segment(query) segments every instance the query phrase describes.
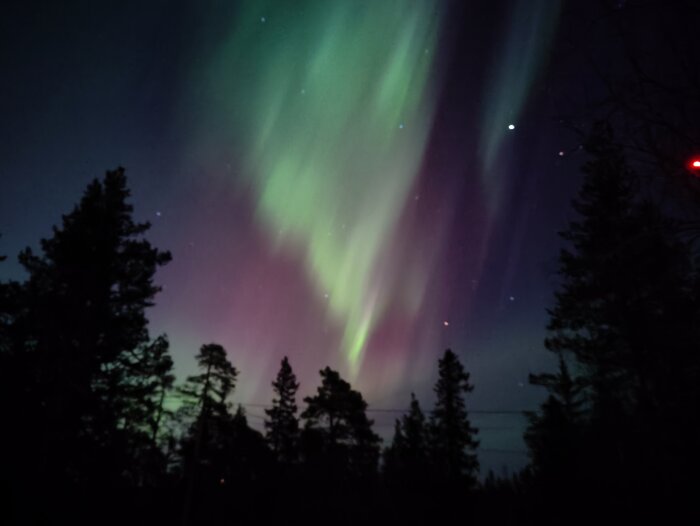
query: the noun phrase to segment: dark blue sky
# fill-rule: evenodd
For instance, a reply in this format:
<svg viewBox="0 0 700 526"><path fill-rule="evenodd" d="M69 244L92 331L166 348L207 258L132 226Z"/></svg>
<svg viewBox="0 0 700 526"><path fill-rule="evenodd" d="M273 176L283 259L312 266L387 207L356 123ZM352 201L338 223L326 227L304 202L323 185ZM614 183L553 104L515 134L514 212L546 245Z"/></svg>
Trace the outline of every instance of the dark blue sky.
<svg viewBox="0 0 700 526"><path fill-rule="evenodd" d="M51 2L19 2L4 6L0 27L0 252L11 257L0 269L0 278L22 278L13 256L26 245L35 246L77 201L88 181L119 165L127 168L137 218L153 222L149 237L158 247L171 250L175 259L157 278L165 287L152 314L152 333L168 331L179 374L190 372L197 347L211 338L223 338L235 365L244 364L236 403L263 403L282 349L261 362L233 351L240 342L219 325L250 325L238 304L230 305L214 285L223 282L237 294L246 271L237 250L249 252L245 262L283 275L285 280L303 280L303 269L272 258L258 235L248 191L239 181L228 182L213 173L236 167L236 159L216 148L191 148L202 136L199 123L200 70L224 39L229 25L240 15L235 2L78 2L66 4ZM437 211L447 202L453 215L439 256L449 268L449 280L439 285L454 292L432 304L451 309L453 333L435 339L432 351L410 351L401 360L425 358L432 364L448 344L463 358L477 387L468 404L476 410L534 409L543 393L527 385L528 373L541 371L553 362L541 345L556 280L558 234L572 216L569 204L582 177L578 170L583 158L568 118L585 127L587 104L603 94L591 64L597 64L603 73L616 71L615 27L587 2L566 2L556 21L556 32L532 72L532 84L507 86L513 100L525 92L515 128L500 144L497 172L501 175L497 211L489 216L486 249L468 245L485 223L484 182L475 176L484 111L499 90L488 91L498 70L509 66L509 49L526 46L528 14L519 28L515 15L528 3L504 0L496 2L452 3L445 8L435 69L441 77L434 95L435 112L418 184ZM524 420L520 414L476 414L472 418L482 430L482 463L486 468L519 467L526 461L521 436ZM381 393L375 382L358 380L373 407L404 407L413 389L429 408L435 370L424 368L409 373L400 388ZM316 352L314 360L296 356L305 389L313 389L325 355ZM374 413L379 432L387 438L395 415ZM624 13L634 2L615 2L613 12ZM264 331L288 335L288 328L266 325ZM292 288L297 299L309 293L302 283ZM291 289L287 282L265 293ZM327 340L309 336L310 345ZM320 316L304 302L310 316Z"/></svg>

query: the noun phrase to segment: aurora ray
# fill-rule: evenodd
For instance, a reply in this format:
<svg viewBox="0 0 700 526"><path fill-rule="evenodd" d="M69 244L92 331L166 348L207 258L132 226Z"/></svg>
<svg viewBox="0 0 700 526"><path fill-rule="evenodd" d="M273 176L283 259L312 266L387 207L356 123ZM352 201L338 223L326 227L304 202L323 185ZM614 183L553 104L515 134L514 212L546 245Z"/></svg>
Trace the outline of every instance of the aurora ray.
<svg viewBox="0 0 700 526"><path fill-rule="evenodd" d="M436 2L426 1L281 2L252 0L243 2L222 46L205 68L207 95L212 105L199 125L224 127L241 160L243 174L257 198L256 216L277 250L301 249L305 266L318 295L328 298L328 316L342 329L340 347L352 372L358 373L368 339L378 321L398 296L420 297L426 277L415 271L399 284L393 277L400 262L388 262L387 248L422 162L433 114L432 56L438 35L440 14ZM419 301L401 302L409 309L418 307Z"/></svg>
<svg viewBox="0 0 700 526"><path fill-rule="evenodd" d="M496 212L501 196L500 188L502 183L496 162L504 140L507 134L515 132L518 120L528 99L535 80L545 64L555 36L562 4L561 0L518 0L511 11L506 32L507 36L494 70L491 81L486 87L486 102L482 115L480 146L482 175L491 213Z"/></svg>

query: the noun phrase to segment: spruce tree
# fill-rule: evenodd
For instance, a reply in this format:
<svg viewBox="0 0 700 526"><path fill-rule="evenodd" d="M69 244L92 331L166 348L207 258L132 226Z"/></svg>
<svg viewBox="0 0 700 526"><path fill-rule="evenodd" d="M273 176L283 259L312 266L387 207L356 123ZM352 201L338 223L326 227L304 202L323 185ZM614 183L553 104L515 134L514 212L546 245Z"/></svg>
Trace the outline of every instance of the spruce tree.
<svg viewBox="0 0 700 526"><path fill-rule="evenodd" d="M576 490L568 483L580 470L580 463L584 437L584 400L582 396L583 384L581 380L572 377L564 359L560 356L558 374L550 374L530 375L530 384L546 387L550 394L541 407L540 412L527 412L528 426L524 438L529 450L532 470L538 483L548 491L557 491L571 492Z"/></svg>
<svg viewBox="0 0 700 526"><path fill-rule="evenodd" d="M372 431L372 421L366 416L367 404L360 393L352 389L349 383L342 379L338 372L327 367L319 372L323 383L318 387L316 396L304 398L307 407L301 416L306 420L305 427L312 432L317 431L322 440L329 467L333 476L347 475L361 477L373 476L376 472L380 451L380 437Z"/></svg>
<svg viewBox="0 0 700 526"><path fill-rule="evenodd" d="M408 458L421 462L427 451L427 426L425 416L414 393L411 393L411 399L409 411L402 419L402 425L406 440L406 450Z"/></svg>
<svg viewBox="0 0 700 526"><path fill-rule="evenodd" d="M389 478L404 484L415 484L425 482L428 472L429 461L428 452L428 428L425 416L414 393L411 393L409 412L395 422L394 435L391 446L385 450L385 470Z"/></svg>
<svg viewBox="0 0 700 526"><path fill-rule="evenodd" d="M272 460L272 456L263 436L259 431L253 429L249 426L247 416L243 407L239 405L231 420L229 428L225 439L227 444L225 457L221 466L222 477L229 483L243 490L250 490L250 484L261 481L266 475Z"/></svg>
<svg viewBox="0 0 700 526"><path fill-rule="evenodd" d="M430 417L430 446L433 463L438 479L449 483L462 482L469 484L475 483L479 466L475 451L478 446L475 436L479 431L470 424L465 402L465 395L473 390L473 386L469 382L469 374L464 368L455 353L448 349L439 361L439 376L434 389L436 396L436 403Z"/></svg>
<svg viewBox="0 0 700 526"><path fill-rule="evenodd" d="M695 276L688 245L678 237L673 223L658 206L640 196L638 180L628 167L623 148L616 143L610 125L597 122L583 146L589 158L583 168L585 178L573 206L578 216L561 235L568 245L560 252L560 283L548 327L547 348L573 365L583 402L579 428L584 432L576 477L588 481L587 487L600 492L617 493L643 487L649 492L660 480L681 479L686 475L675 469L673 477L668 477L669 470L688 461L673 458L697 439L697 418L686 415L698 413L698 359L694 350L698 335L698 296L693 287ZM543 462L568 446L569 412L557 390L562 382L542 383L551 393L540 415L533 419L528 438L532 457ZM561 442L544 453L542 441L559 435Z"/></svg>
<svg viewBox="0 0 700 526"><path fill-rule="evenodd" d="M396 419L394 425L394 432L391 444L383 450L383 473L389 483L394 484L403 483L404 477L403 451L405 450L405 440L401 419Z"/></svg>
<svg viewBox="0 0 700 526"><path fill-rule="evenodd" d="M631 276L635 271L630 265L637 263L631 257L632 241L639 237L638 226L633 215L634 205L634 180L626 164L622 149L613 142L611 129L603 123L598 123L584 146L591 159L584 166L585 179L573 207L579 216L578 220L571 222L568 229L559 235L569 244L561 250L559 258L562 283L555 295L555 306L550 310L549 337L544 341L547 348L556 353L572 353L576 360L586 368L586 372L600 394L619 390L624 379L619 377L616 365L626 345L623 323L620 315L633 294Z"/></svg>
<svg viewBox="0 0 700 526"><path fill-rule="evenodd" d="M294 374L287 357L284 357L276 379L272 384L276 396L273 400L272 408L264 410L268 417L265 421L266 438L277 458L282 464L290 464L296 462L298 458L299 424L297 416L296 395L299 385Z"/></svg>

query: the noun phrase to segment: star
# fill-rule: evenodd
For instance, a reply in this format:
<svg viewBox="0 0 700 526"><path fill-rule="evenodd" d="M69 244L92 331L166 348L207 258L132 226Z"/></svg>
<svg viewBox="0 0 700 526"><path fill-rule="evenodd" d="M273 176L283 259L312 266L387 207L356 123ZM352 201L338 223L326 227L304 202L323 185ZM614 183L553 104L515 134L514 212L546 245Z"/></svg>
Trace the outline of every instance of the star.
<svg viewBox="0 0 700 526"><path fill-rule="evenodd" d="M443 324L445 327L449 326L449 322L445 320L444 322L443 320Z"/></svg>
<svg viewBox="0 0 700 526"><path fill-rule="evenodd" d="M162 215L160 211L156 211L155 215L158 217L162 217L160 216Z"/></svg>
<svg viewBox="0 0 700 526"><path fill-rule="evenodd" d="M508 127L509 130L513 130L515 129L515 125L513 124L509 124Z"/></svg>
<svg viewBox="0 0 700 526"><path fill-rule="evenodd" d="M266 17L262 16L260 19L261 23L265 23L266 21Z"/></svg>

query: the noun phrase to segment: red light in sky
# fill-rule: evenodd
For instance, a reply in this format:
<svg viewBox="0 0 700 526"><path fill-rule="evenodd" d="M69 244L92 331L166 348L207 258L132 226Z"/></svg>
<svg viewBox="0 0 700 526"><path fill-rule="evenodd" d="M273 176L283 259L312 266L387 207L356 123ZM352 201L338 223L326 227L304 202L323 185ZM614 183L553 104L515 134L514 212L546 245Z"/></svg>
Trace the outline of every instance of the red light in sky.
<svg viewBox="0 0 700 526"><path fill-rule="evenodd" d="M700 177L700 158L696 157L690 160L688 164L688 167L690 171L694 172L696 176Z"/></svg>

